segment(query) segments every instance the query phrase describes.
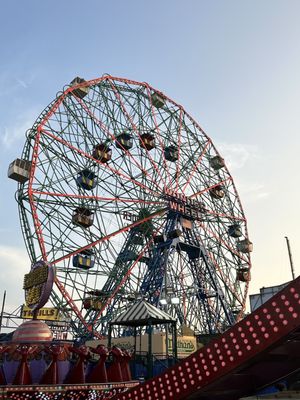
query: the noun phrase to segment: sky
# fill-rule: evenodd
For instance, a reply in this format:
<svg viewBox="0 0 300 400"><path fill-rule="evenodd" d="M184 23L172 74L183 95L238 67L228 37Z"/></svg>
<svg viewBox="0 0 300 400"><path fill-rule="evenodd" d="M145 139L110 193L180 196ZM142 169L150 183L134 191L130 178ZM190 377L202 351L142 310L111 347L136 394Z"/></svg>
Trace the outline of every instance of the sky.
<svg viewBox="0 0 300 400"><path fill-rule="evenodd" d="M296 275L300 273L299 225L300 221L298 164L300 147L300 121L299 114L300 92L300 2L296 0L184 0L122 0L88 0L84 2L77 0L0 0L1 11L0 38L0 221L0 300L7 289L7 309L11 310L23 302L23 275L28 272L30 265L20 228L17 205L14 196L17 186L15 182L7 178L7 168L10 162L20 156L25 140L25 134L45 107L53 100L58 92L77 75L88 80L99 77L105 73L148 83L179 103L200 124L224 158L236 185L248 222L249 236L254 245L252 256L252 279L249 293L256 293L261 287L280 284L291 279L285 236L289 236Z"/></svg>

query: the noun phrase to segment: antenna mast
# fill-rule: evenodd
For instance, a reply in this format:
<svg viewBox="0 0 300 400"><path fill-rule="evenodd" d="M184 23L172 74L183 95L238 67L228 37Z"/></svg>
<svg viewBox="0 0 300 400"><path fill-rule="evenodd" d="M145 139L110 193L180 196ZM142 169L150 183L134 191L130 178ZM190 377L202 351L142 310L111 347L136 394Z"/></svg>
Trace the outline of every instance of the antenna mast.
<svg viewBox="0 0 300 400"><path fill-rule="evenodd" d="M290 264L292 275L293 281L295 278L293 263L291 250L289 240L287 236L285 236L286 241L287 245L288 251L289 256Z"/></svg>

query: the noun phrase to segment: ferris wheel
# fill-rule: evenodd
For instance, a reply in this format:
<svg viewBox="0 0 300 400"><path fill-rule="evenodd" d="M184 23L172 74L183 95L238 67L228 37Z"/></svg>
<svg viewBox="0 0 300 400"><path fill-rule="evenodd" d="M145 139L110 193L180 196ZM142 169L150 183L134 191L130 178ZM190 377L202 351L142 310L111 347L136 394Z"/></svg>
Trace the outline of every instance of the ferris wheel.
<svg viewBox="0 0 300 400"><path fill-rule="evenodd" d="M183 107L146 83L106 75L90 82L76 77L40 115L28 133L22 156L10 165L9 176L19 181L17 196L22 230L32 263L44 260L55 266L55 285L50 300L71 322L74 337L106 335L109 321L139 299L143 299L175 316L179 325L191 327L198 334L219 333L243 317L250 276L252 242L248 239L246 220L233 180L222 158L209 138Z"/></svg>

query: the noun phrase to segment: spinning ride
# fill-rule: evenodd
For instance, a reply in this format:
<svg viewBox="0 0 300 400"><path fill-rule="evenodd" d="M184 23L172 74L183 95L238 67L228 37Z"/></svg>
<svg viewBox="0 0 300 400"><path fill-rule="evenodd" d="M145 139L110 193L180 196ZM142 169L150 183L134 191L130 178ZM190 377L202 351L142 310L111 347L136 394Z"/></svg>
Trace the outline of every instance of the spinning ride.
<svg viewBox="0 0 300 400"><path fill-rule="evenodd" d="M33 263L43 259L56 267L55 287L51 295L51 302L69 319L74 337L99 336L107 333L107 322L130 306L131 301L143 298L177 318L179 325L191 327L197 334L218 333L237 321L243 316L250 275L250 253L252 245L248 238L245 216L231 176L223 160L210 139L181 106L147 84L107 75L91 81L75 78L67 88L44 110L28 133L22 156L10 165L9 176L19 181L17 196L22 229L30 258Z"/></svg>

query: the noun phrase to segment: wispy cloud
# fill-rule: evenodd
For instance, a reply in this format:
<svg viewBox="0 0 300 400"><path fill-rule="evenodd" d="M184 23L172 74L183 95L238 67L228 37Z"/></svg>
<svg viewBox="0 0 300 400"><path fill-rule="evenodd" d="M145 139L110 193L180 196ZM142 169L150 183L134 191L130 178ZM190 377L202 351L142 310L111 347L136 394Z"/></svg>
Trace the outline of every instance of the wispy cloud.
<svg viewBox="0 0 300 400"><path fill-rule="evenodd" d="M1 142L3 146L7 149L12 147L17 141L21 140L24 142L25 138L25 134L27 130L31 128L39 113L38 108L34 109L26 110L26 112L19 114L13 124L1 127L0 128L0 132Z"/></svg>
<svg viewBox="0 0 300 400"><path fill-rule="evenodd" d="M21 90L28 89L33 82L35 78L35 74L32 72L26 73L28 74L23 74L19 76L15 74L10 71L3 71L0 75L0 85L1 89L0 93L0 97L4 97L10 96L16 93Z"/></svg>
<svg viewBox="0 0 300 400"><path fill-rule="evenodd" d="M251 168L254 164L256 165L262 161L262 156L257 146L247 145L240 143L231 143L219 142L217 145L217 149L225 160L226 165L231 173L238 169L240 170L244 169L245 170ZM238 172L244 176L242 179L234 174L234 179L237 184L239 195L249 203L251 203L262 200L269 197L270 194L264 183L260 182L249 182L249 180L244 178L247 173L244 174L242 170Z"/></svg>
<svg viewBox="0 0 300 400"><path fill-rule="evenodd" d="M238 185L238 190L241 197L249 203L251 203L268 198L270 196L270 192L268 192L264 184L260 183L252 183L248 182L246 183L240 182Z"/></svg>
<svg viewBox="0 0 300 400"><path fill-rule="evenodd" d="M28 256L25 250L16 247L0 245L0 263L1 267L0 272L0 284L1 292L5 290L7 291L7 295L6 310L12 311L24 302L24 293L22 288L23 284L23 278L24 274L30 270L30 261Z"/></svg>
<svg viewBox="0 0 300 400"><path fill-rule="evenodd" d="M16 78L17 83L22 87L26 89L27 89L30 83L29 81L28 83L23 80Z"/></svg>
<svg viewBox="0 0 300 400"><path fill-rule="evenodd" d="M247 145L239 143L229 143L221 142L217 144L218 150L222 156L225 160L226 164L230 171L237 169L243 168L247 162L251 160L259 157L259 152L256 146Z"/></svg>

